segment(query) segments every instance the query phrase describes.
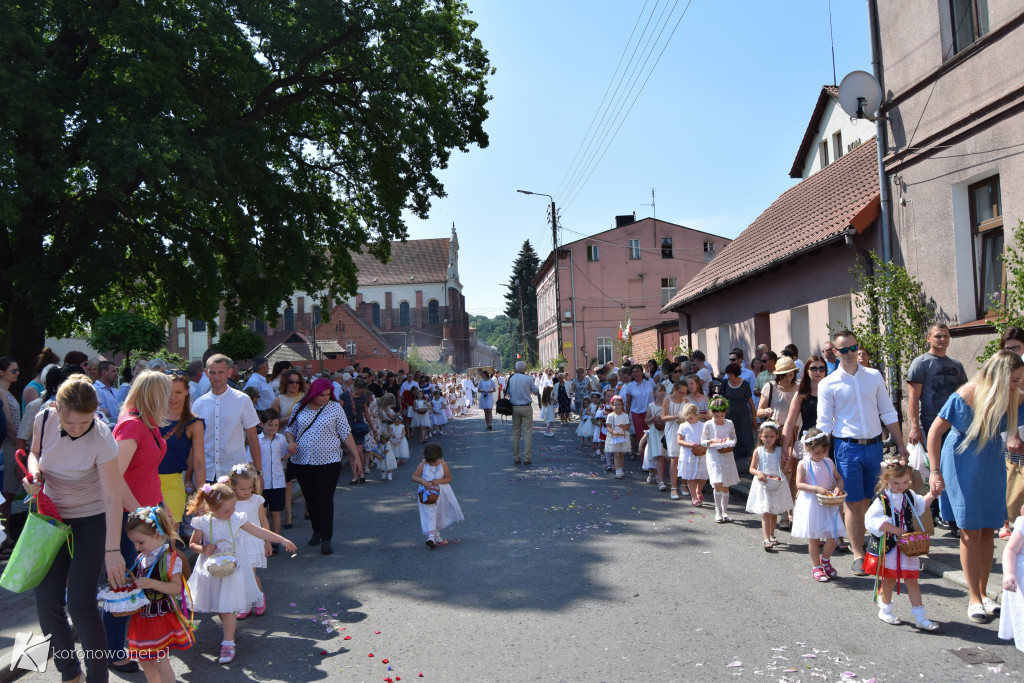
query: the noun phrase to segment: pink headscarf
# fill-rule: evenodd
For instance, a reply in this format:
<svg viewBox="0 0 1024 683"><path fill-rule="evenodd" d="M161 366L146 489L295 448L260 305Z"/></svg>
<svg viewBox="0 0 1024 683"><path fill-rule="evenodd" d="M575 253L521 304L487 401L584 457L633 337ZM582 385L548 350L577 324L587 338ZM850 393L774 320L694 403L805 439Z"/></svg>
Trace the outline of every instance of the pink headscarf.
<svg viewBox="0 0 1024 683"><path fill-rule="evenodd" d="M325 390L330 390L330 400L337 400L333 392L333 385L331 381L325 378L318 378L312 382L306 393L300 401L299 406L299 411L296 411L296 415L300 411L307 406L310 401Z"/></svg>

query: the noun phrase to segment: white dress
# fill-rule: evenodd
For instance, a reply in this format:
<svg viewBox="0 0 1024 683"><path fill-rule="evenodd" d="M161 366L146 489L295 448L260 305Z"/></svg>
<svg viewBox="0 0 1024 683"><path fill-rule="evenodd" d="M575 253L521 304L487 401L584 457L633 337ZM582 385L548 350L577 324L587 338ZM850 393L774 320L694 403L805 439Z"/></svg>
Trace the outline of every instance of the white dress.
<svg viewBox="0 0 1024 683"><path fill-rule="evenodd" d="M447 419L444 413L444 398L436 398L431 401L431 421L433 426L442 426L447 423Z"/></svg>
<svg viewBox="0 0 1024 683"><path fill-rule="evenodd" d="M653 469L657 467L656 458L665 456L664 449L661 444L661 440L664 434L664 431L656 429L652 420L647 432L648 435L644 455L642 469ZM662 414L662 405L651 402L648 406L647 415L658 417Z"/></svg>
<svg viewBox="0 0 1024 683"><path fill-rule="evenodd" d="M811 539L836 538L847 535L841 512L843 506L824 506L819 503L815 493L800 490L798 494L794 506L791 534L793 538ZM814 462L808 455L798 463L798 468L803 468L806 473L805 482L831 490L836 484L833 474L835 467L830 458L826 458L819 462Z"/></svg>
<svg viewBox="0 0 1024 683"><path fill-rule="evenodd" d="M667 416L675 415L679 419L666 422L664 430L667 454L671 458L676 458L680 457L680 448L677 441L677 434L682 424L686 424L679 414L685 402L676 403L669 399L669 412Z"/></svg>
<svg viewBox="0 0 1024 683"><path fill-rule="evenodd" d="M542 406L540 413L540 421L546 423L554 422L555 416L555 403L553 402L545 406Z"/></svg>
<svg viewBox="0 0 1024 683"><path fill-rule="evenodd" d="M433 504L425 504L418 501L418 505L422 532L426 535L436 534L442 529L456 522L462 522L464 517L457 500L449 484L440 484L437 501ZM444 476L443 464L432 465L425 463L421 475L424 480L431 481L438 479Z"/></svg>
<svg viewBox="0 0 1024 683"><path fill-rule="evenodd" d="M703 481L709 478L707 462L709 456L695 456L690 448L679 447L680 454L677 469L678 476L685 480ZM678 435L682 435L683 440L690 443L701 443L705 423L699 421L692 423L682 421L679 426L675 439L678 444Z"/></svg>
<svg viewBox="0 0 1024 683"><path fill-rule="evenodd" d="M479 407L482 409L493 409L495 403L495 399L497 388L496 382L492 379L487 379L480 382L477 388L479 395Z"/></svg>
<svg viewBox="0 0 1024 683"><path fill-rule="evenodd" d="M245 552L249 564L254 568L266 568L267 564L265 552L265 541L244 531L241 534L242 543L239 548L240 552ZM259 509L266 500L258 494L254 494L244 501L236 498L236 513L244 513L249 520L253 520L253 525L260 526ZM240 549L244 547L244 551Z"/></svg>
<svg viewBox="0 0 1024 683"><path fill-rule="evenodd" d="M577 438L591 438L593 435L593 426L592 419L596 411L595 407L591 405L581 414L579 424L576 431Z"/></svg>
<svg viewBox="0 0 1024 683"><path fill-rule="evenodd" d="M417 400L410 409L412 412L412 421L411 428L417 428L424 427L429 428L432 426L431 419L431 408L430 403L424 400ZM423 413L417 412L417 408L427 411Z"/></svg>
<svg viewBox="0 0 1024 683"><path fill-rule="evenodd" d="M206 572L205 565L212 560L211 556L199 555L193 572L188 582L193 608L196 612L219 613L235 613L244 611L257 603L261 594L242 550L243 545L242 536L247 534L240 527L248 520L246 514L235 512L229 520L219 520L208 514L193 518L192 527L203 535L202 544L215 544L219 551L234 552L238 565L236 571L228 577L214 577Z"/></svg>
<svg viewBox="0 0 1024 683"><path fill-rule="evenodd" d="M408 443L406 438L404 425L398 424L392 426L392 432L390 440L390 446L396 460L405 460L409 458L409 450Z"/></svg>
<svg viewBox="0 0 1024 683"><path fill-rule="evenodd" d="M720 453L717 448L708 445L708 441L718 439L727 439L724 443L718 445L723 448L734 448L736 444L736 435L733 423L725 418L723 425L717 426L713 419L704 423L702 434L701 443L708 448L705 458L711 485L720 484L725 487L736 485L740 481L733 452Z"/></svg>
<svg viewBox="0 0 1024 683"><path fill-rule="evenodd" d="M1000 618L998 632L998 637L1002 639L1013 639L1017 648L1024 651L1024 594L1020 591L1022 586L1018 585L1018 590L1011 592L1004 589L1002 596ZM1014 574L1019 584L1024 580L1024 551L1016 555L1014 562ZM1013 524L1013 534L1024 534L1024 517L1018 517Z"/></svg>
<svg viewBox="0 0 1024 683"><path fill-rule="evenodd" d="M758 469L770 476L780 477L782 481L778 482L774 490L769 490L758 478L754 477L747 500L746 511L755 514L779 514L792 510L794 502L791 496L788 481L785 475L781 470L781 463L782 449L777 445L773 452L766 452L763 446L757 448L755 452L758 458Z"/></svg>

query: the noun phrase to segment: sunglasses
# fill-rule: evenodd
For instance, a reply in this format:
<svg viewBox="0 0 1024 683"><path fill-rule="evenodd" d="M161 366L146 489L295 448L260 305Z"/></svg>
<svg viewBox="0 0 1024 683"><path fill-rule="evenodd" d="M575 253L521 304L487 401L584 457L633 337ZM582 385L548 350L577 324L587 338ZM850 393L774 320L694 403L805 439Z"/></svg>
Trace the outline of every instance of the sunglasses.
<svg viewBox="0 0 1024 683"><path fill-rule="evenodd" d="M168 370L163 373L169 377L187 377L187 373L181 370Z"/></svg>
<svg viewBox="0 0 1024 683"><path fill-rule="evenodd" d="M824 366L811 366L807 368L807 370L813 372L824 372L828 369Z"/></svg>
<svg viewBox="0 0 1024 683"><path fill-rule="evenodd" d="M844 347L840 347L836 349L840 354L844 354L857 352L859 349L858 343L853 345Z"/></svg>
<svg viewBox="0 0 1024 683"><path fill-rule="evenodd" d="M768 357L763 357L760 359L762 363L769 362L770 358Z"/></svg>
<svg viewBox="0 0 1024 683"><path fill-rule="evenodd" d="M285 384L290 385L295 384L297 385L302 383L298 380L290 380Z"/></svg>
<svg viewBox="0 0 1024 683"><path fill-rule="evenodd" d="M737 358L735 357L729 357L729 361L734 362L738 361L737 360Z"/></svg>

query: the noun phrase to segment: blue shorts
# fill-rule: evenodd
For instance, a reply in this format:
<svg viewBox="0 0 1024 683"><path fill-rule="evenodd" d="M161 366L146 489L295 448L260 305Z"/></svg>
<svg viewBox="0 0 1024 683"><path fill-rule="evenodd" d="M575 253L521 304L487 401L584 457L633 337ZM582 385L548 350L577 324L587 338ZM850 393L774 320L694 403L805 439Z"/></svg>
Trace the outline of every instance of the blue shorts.
<svg viewBox="0 0 1024 683"><path fill-rule="evenodd" d="M881 463L883 456L882 442L864 445L834 439L834 460L841 476L844 480L844 489L847 493L847 503L854 503L873 498L881 471Z"/></svg>

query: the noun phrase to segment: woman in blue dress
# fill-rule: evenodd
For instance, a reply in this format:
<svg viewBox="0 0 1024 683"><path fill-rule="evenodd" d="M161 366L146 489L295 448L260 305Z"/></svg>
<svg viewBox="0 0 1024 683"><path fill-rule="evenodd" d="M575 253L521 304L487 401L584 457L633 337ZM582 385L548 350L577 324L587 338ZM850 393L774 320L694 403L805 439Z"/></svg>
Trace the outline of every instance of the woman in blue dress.
<svg viewBox="0 0 1024 683"><path fill-rule="evenodd" d="M999 351L986 362L972 380L950 396L928 431L928 451L931 470L930 485L933 493L947 492L940 503L943 519L954 518L960 529L960 551L961 563L970 594L967 616L972 622L983 623L998 612L998 606L987 597L986 589L994 552L994 533L1002 525L1005 514L1006 479L1005 452L1024 453L1024 447L1018 433L1022 409L1021 385L1024 380L1024 361L1013 352ZM1005 446L999 432L1007 432L1007 442Z"/></svg>

